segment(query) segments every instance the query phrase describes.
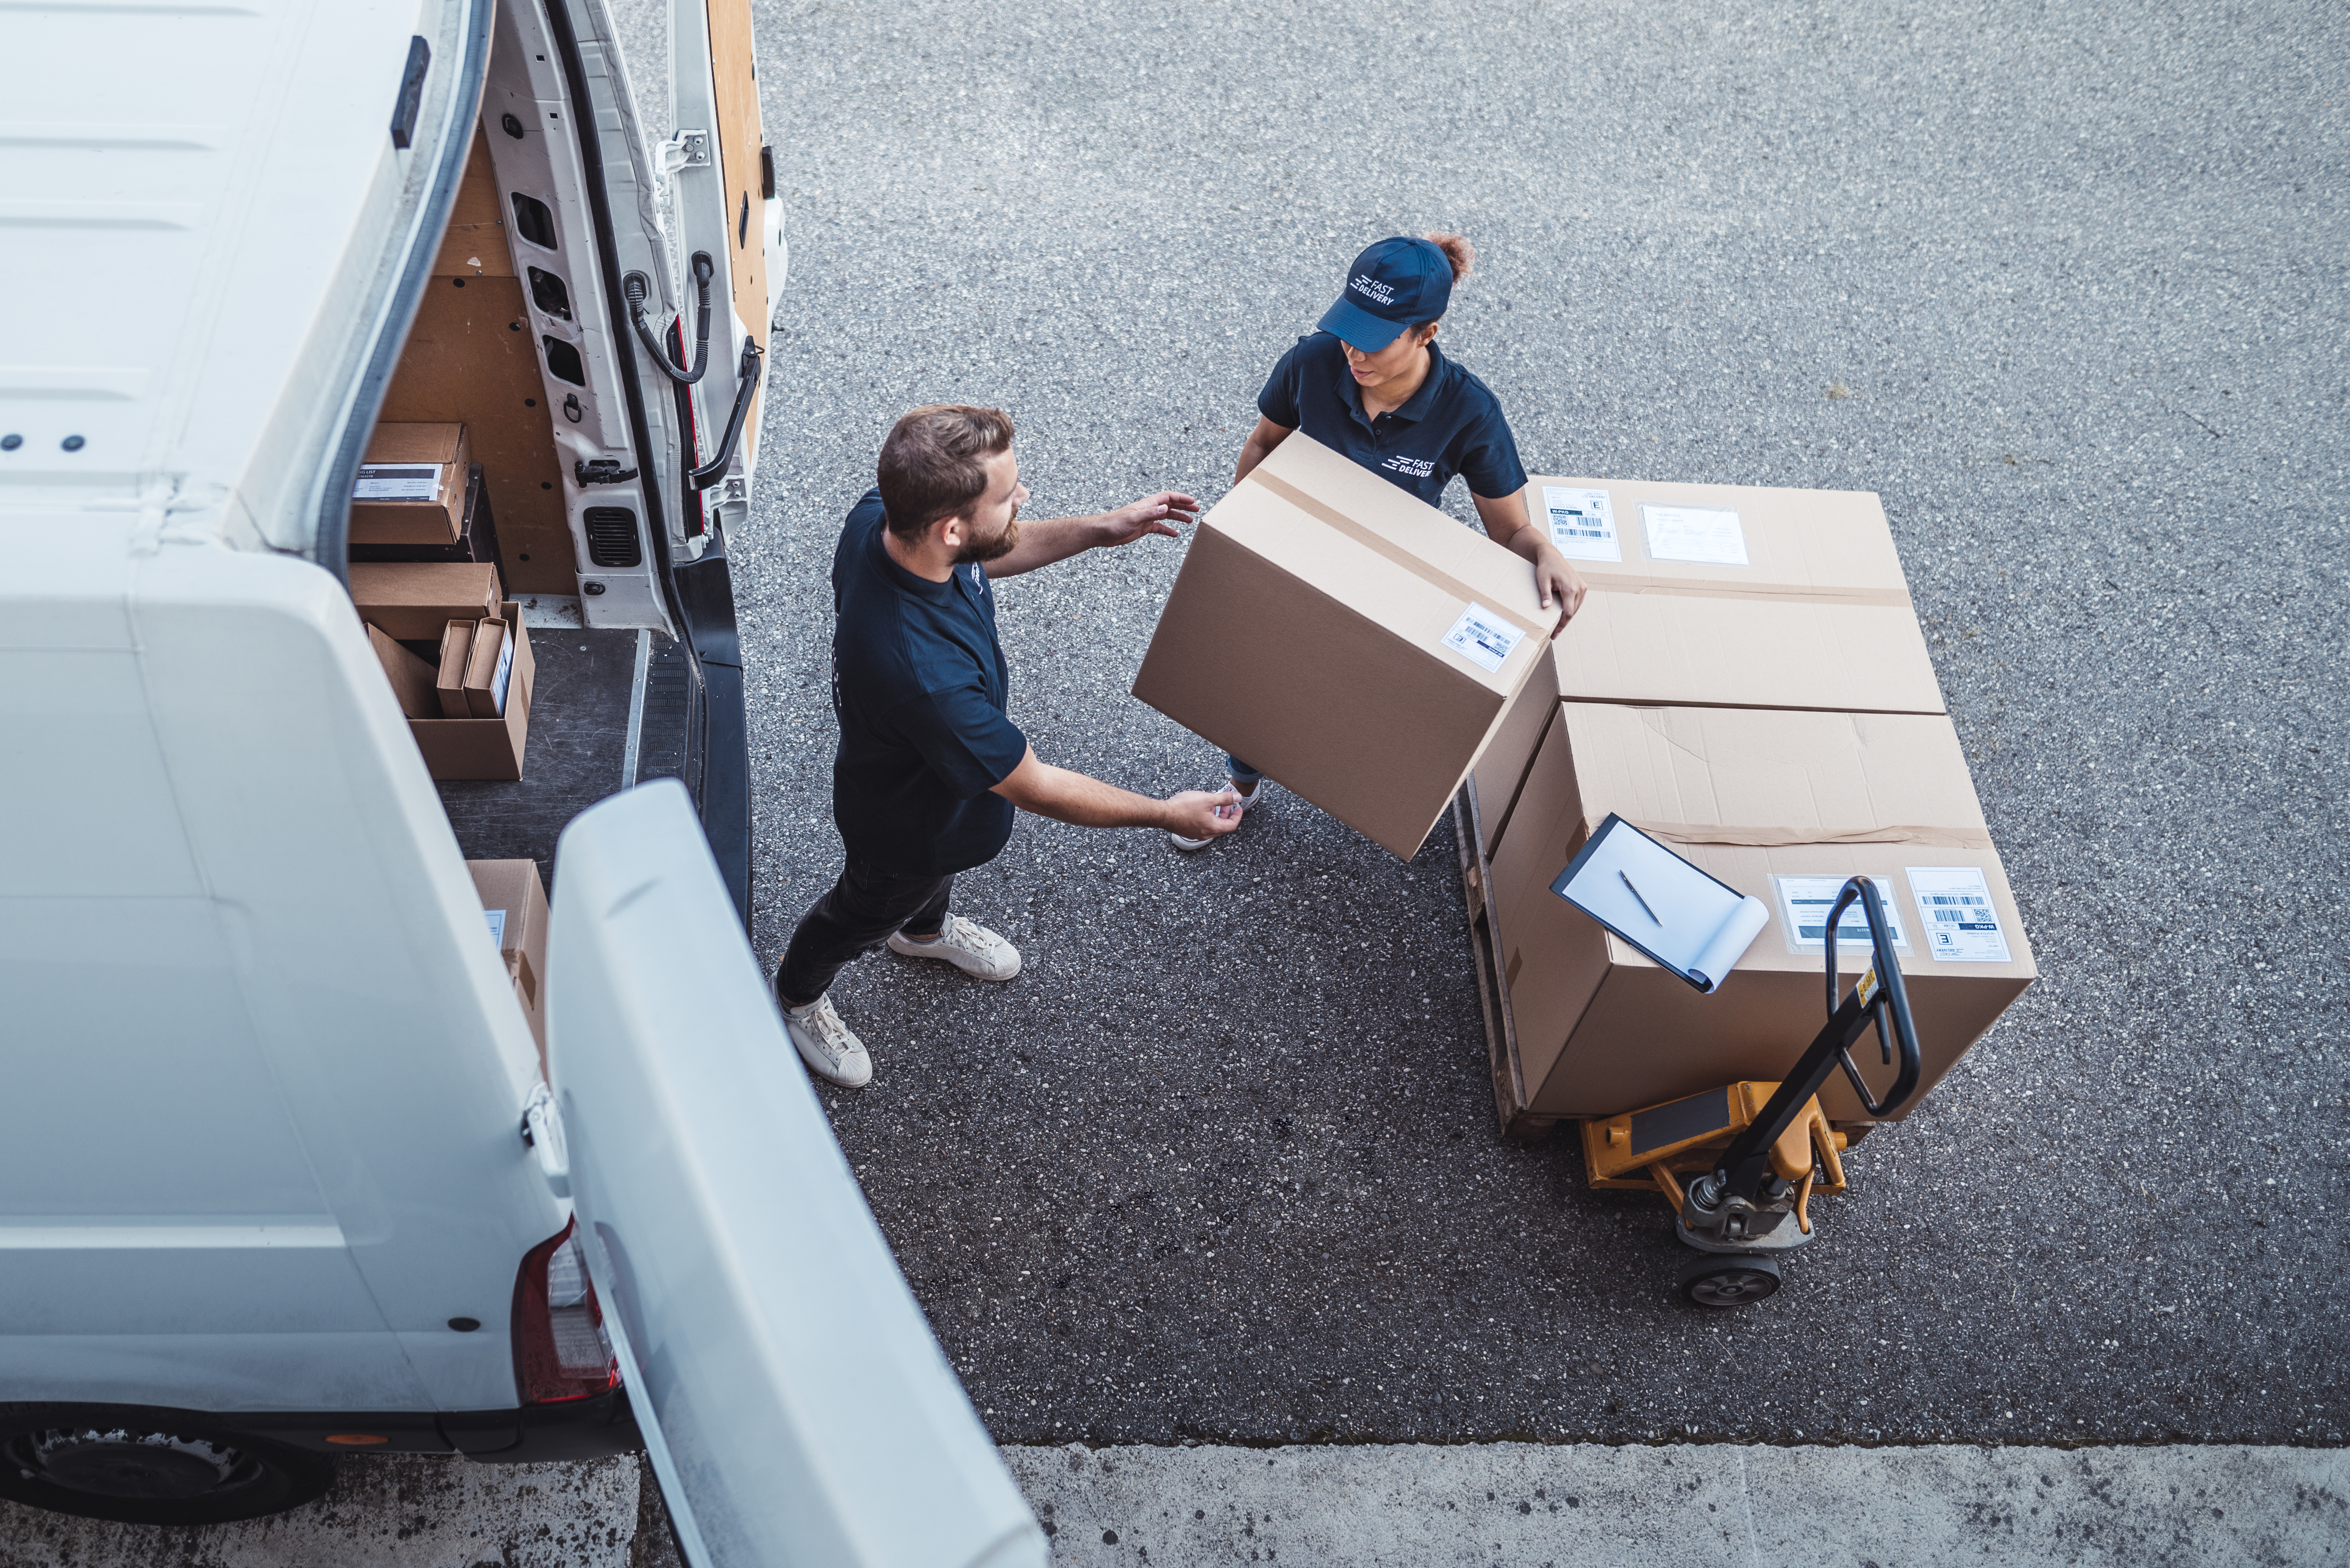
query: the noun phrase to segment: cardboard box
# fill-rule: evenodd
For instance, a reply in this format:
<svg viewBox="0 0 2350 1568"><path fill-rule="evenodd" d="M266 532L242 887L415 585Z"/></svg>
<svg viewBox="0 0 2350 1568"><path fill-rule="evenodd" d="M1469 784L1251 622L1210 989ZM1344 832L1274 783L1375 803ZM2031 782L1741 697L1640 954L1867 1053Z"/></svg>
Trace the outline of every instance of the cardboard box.
<svg viewBox="0 0 2350 1568"><path fill-rule="evenodd" d="M528 859L467 862L491 929L539 1051L542 1076L546 1075L546 1033L541 986L545 975L549 905L536 861Z"/></svg>
<svg viewBox="0 0 2350 1568"><path fill-rule="evenodd" d="M494 618L477 622L464 664L463 693L469 716L475 718L502 718L508 687L515 648L504 623Z"/></svg>
<svg viewBox="0 0 2350 1568"><path fill-rule="evenodd" d="M451 620L444 628L435 674L435 712L428 716L445 718L473 717L464 685L475 627L481 623L472 620Z"/></svg>
<svg viewBox="0 0 2350 1568"><path fill-rule="evenodd" d="M436 694L434 668L371 625L365 629L404 714L411 719L436 716L440 711Z"/></svg>
<svg viewBox="0 0 2350 1568"><path fill-rule="evenodd" d="M1561 611L1543 610L1525 561L1305 435L1294 434L1201 520L1133 690L1136 696L1406 859L1417 851L1538 663Z"/></svg>
<svg viewBox="0 0 2350 1568"><path fill-rule="evenodd" d="M1567 703L1560 709L1528 774L1492 872L1492 907L1529 1108L1545 1116L1616 1116L1741 1079L1778 1080L1792 1065L1825 1020L1823 948L1791 936L1784 878L1875 876L1891 890L1888 905L1908 944L1900 955L1923 1058L1920 1094L1939 1081L2037 975L2031 947L1980 808L1953 726L1947 718ZM1612 811L1717 877L1771 906L1771 920L1715 994L1700 994L1550 891L1549 883ZM1939 956L1927 935L1950 906L1920 904L1919 872L1937 869L1980 877L2008 951L2007 961L1960 961ZM1821 1095L1832 1120L1858 1119L1861 1108L1839 1072ZM1893 1081L1872 1043L1855 1055L1880 1092ZM1868 962L1866 940L1839 941L1839 966L1856 974Z"/></svg>
<svg viewBox="0 0 2350 1568"><path fill-rule="evenodd" d="M1946 708L1878 497L1869 493L1535 477L1527 485L1528 510L1556 543L1593 549L1585 529L1554 521L1545 491L1606 494L1618 560L1572 558L1592 592L1557 641L1558 683L1562 694L1586 701L1940 714ZM1729 521L1713 530L1692 524L1708 518Z"/></svg>
<svg viewBox="0 0 2350 1568"><path fill-rule="evenodd" d="M503 717L411 719L410 727L432 777L441 780L516 780L521 778L536 669L519 605L510 601L497 607L512 639L512 661ZM433 567L437 570L473 570L470 567Z"/></svg>
<svg viewBox="0 0 2350 1568"><path fill-rule="evenodd" d="M356 563L499 563L502 559L495 519L482 462L471 463L465 484L461 537L454 544L374 544L354 541L347 545L348 560Z"/></svg>
<svg viewBox="0 0 2350 1568"><path fill-rule="evenodd" d="M375 427L354 482L348 532L350 543L367 545L454 545L463 538L471 452L466 428L461 423L380 423Z"/></svg>
<svg viewBox="0 0 2350 1568"><path fill-rule="evenodd" d="M360 618L397 641L439 641L450 621L499 618L502 597L497 566L487 563L352 563L348 568L352 597Z"/></svg>

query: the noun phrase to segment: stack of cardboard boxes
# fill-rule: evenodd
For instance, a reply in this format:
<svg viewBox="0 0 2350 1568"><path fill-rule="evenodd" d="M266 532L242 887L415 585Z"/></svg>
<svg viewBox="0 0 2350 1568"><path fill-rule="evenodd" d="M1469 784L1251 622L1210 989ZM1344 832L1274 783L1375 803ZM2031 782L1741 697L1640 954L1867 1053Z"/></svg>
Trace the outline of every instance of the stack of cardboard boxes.
<svg viewBox="0 0 2350 1568"><path fill-rule="evenodd" d="M487 564L353 564L349 569L354 603L433 778L515 780L522 776L535 668L518 603L501 599L496 566Z"/></svg>
<svg viewBox="0 0 2350 1568"><path fill-rule="evenodd" d="M1479 804L1485 902L1519 1110L1539 1119L1615 1115L1736 1080L1778 1078L1825 1022L1823 902L1856 873L1876 877L1895 917L1929 1087L2035 977L2031 950L1941 697L1880 505L1864 493L1536 478L1528 487L1529 509L1591 585L1583 607L1552 642L1525 562L1344 459L1295 434L1201 521L1135 693L1399 855L1409 856L1464 781ZM1554 895L1549 883L1612 811L1772 909L1772 919L1716 993L1701 995ZM1830 1116L1850 1123L1860 1109L1840 1077L1823 1095ZM1867 943L1846 917L1839 963L1864 968Z"/></svg>

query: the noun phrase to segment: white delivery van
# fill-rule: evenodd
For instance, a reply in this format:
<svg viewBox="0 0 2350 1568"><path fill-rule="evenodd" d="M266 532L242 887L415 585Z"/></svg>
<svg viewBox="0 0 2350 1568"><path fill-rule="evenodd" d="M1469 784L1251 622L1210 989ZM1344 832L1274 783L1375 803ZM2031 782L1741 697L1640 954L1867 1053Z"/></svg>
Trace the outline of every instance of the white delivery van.
<svg viewBox="0 0 2350 1568"><path fill-rule="evenodd" d="M452 1452L494 1463L648 1450L695 1564L1041 1563L1045 1542L900 1278L788 1045L744 934L750 832L742 692L724 541L747 516L764 338L785 259L753 77L748 0L672 0L668 125L643 125L600 0L224 0L198 6L32 5L0 23L16 71L0 130L0 272L15 302L0 340L0 1498L72 1513L150 1523L222 1521L301 1504L328 1485L336 1454ZM359 575L427 566L490 584L467 635L506 649L489 674L353 598ZM490 909L475 861L554 889L538 962L500 949L524 908ZM431 734L515 742L505 774L427 761ZM445 504L446 537L353 524L369 507ZM437 441L421 491L383 451L422 430Z"/></svg>

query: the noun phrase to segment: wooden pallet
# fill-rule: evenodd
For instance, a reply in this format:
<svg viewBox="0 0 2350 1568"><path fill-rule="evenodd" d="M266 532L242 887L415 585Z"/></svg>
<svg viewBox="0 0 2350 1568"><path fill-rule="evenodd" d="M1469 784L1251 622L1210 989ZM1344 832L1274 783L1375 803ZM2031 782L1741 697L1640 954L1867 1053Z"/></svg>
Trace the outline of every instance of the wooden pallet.
<svg viewBox="0 0 2350 1568"><path fill-rule="evenodd" d="M1489 897L1492 870L1484 852L1482 826L1473 778L1464 783L1451 807L1461 870L1465 906L1498 1120L1504 1139L1529 1144L1544 1138L1564 1117L1534 1113L1528 1106L1510 1004L1505 950L1499 934L1496 912Z"/></svg>

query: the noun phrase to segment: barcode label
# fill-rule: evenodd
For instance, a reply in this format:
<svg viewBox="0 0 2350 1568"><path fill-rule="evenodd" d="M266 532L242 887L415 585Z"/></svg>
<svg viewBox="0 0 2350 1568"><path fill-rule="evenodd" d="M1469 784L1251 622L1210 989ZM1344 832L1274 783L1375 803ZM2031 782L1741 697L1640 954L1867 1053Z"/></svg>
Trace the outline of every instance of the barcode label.
<svg viewBox="0 0 2350 1568"><path fill-rule="evenodd" d="M1471 602L1441 640L1443 644L1490 672L1498 672L1524 635L1520 628L1503 620L1482 606Z"/></svg>
<svg viewBox="0 0 2350 1568"><path fill-rule="evenodd" d="M1824 950L1829 914L1847 878L1840 877L1780 877L1773 878L1779 893L1791 950ZM1841 963L1843 954L1855 955L1855 964L1865 964L1871 942L1866 915L1858 898L1848 906L1835 926ZM1909 944L1897 911L1892 886L1883 878L1874 878L1893 941L1898 950L1908 951Z"/></svg>
<svg viewBox="0 0 2350 1568"><path fill-rule="evenodd" d="M1612 501L1608 491L1551 486L1543 486L1543 501L1550 538L1561 554L1572 559L1621 561L1622 556L1612 511Z"/></svg>
<svg viewBox="0 0 2350 1568"><path fill-rule="evenodd" d="M438 497L441 472L440 465L377 464L359 467L352 496L354 501L432 501Z"/></svg>
<svg viewBox="0 0 2350 1568"><path fill-rule="evenodd" d="M1981 868L1970 867L1905 868L1927 931L1927 945L1936 961L1948 962L2011 962L2012 954Z"/></svg>

